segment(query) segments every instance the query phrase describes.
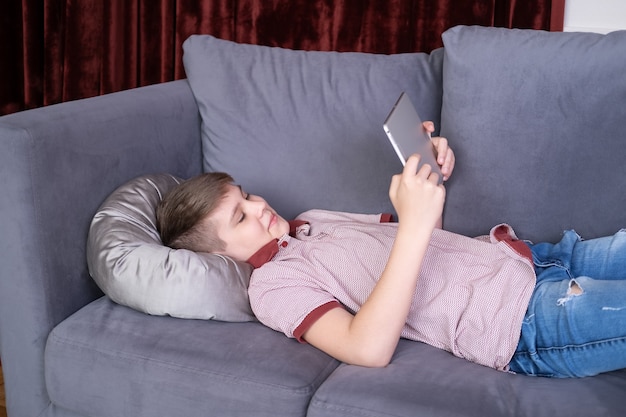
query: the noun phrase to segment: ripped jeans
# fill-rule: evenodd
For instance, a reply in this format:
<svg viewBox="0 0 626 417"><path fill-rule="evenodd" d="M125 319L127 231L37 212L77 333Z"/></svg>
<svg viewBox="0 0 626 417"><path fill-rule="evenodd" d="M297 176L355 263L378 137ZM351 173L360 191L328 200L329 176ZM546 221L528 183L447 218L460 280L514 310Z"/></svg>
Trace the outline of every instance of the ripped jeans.
<svg viewBox="0 0 626 417"><path fill-rule="evenodd" d="M626 229L609 237L587 240L583 240L573 231L567 231L560 242L556 244L542 243L530 245L537 275L537 283L524 319L520 340L516 351L509 365L512 372L539 376L558 377L583 377L626 367Z"/></svg>

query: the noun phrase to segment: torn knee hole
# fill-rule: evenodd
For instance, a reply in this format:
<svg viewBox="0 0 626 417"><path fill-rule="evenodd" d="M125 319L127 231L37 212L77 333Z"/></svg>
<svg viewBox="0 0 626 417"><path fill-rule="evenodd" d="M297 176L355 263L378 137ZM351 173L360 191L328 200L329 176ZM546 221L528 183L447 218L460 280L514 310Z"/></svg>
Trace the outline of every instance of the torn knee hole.
<svg viewBox="0 0 626 417"><path fill-rule="evenodd" d="M566 296L557 300L557 305L562 306L568 302L571 298L579 296L583 294L584 292L581 286L580 286L574 279L570 280L569 285Z"/></svg>
<svg viewBox="0 0 626 417"><path fill-rule="evenodd" d="M568 295L572 295L574 296L583 294L583 290L575 280L571 280L570 283L568 291Z"/></svg>

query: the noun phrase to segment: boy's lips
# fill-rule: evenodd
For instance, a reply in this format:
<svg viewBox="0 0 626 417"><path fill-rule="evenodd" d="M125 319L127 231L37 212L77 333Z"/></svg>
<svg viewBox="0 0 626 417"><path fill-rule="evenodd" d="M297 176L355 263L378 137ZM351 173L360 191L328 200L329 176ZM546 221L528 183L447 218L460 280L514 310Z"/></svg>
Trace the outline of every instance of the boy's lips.
<svg viewBox="0 0 626 417"><path fill-rule="evenodd" d="M271 213L269 222L268 229L270 229L275 223L276 225L277 220L277 216L273 213Z"/></svg>

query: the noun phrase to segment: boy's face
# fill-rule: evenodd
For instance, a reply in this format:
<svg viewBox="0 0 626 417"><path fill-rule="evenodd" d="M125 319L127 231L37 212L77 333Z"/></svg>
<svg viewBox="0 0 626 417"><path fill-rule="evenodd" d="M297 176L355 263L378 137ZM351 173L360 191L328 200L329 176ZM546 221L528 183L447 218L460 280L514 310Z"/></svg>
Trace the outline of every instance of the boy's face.
<svg viewBox="0 0 626 417"><path fill-rule="evenodd" d="M220 254L227 255L239 261L246 261L260 249L272 240L279 239L285 234L289 232L289 224L272 209L263 198L245 193L240 187L233 185L228 185L228 190L220 204L210 217L210 221L215 225L218 237L226 243L226 249Z"/></svg>

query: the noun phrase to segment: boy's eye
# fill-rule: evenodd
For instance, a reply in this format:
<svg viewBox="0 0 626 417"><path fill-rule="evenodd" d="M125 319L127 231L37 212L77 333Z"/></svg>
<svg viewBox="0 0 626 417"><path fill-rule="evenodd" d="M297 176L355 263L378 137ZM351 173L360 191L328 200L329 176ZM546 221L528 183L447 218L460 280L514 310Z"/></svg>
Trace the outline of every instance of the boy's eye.
<svg viewBox="0 0 626 417"><path fill-rule="evenodd" d="M242 211L241 216L238 222L238 223L242 223L245 219L246 216L244 212L243 213ZM244 199L247 200L249 200L250 195L249 193L245 193L244 195Z"/></svg>

